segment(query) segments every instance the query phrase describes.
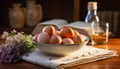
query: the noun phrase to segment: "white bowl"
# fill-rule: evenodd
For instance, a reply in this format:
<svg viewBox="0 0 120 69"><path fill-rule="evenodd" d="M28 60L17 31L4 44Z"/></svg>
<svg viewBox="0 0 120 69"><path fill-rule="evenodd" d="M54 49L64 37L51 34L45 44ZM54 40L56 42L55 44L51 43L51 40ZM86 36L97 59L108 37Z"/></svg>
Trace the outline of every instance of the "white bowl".
<svg viewBox="0 0 120 69"><path fill-rule="evenodd" d="M40 44L36 42L35 43L36 47L40 49L41 52L42 50L42 52L54 55L64 55L62 56L67 55L80 49L88 43L89 39L87 37L85 41L85 42L78 44Z"/></svg>

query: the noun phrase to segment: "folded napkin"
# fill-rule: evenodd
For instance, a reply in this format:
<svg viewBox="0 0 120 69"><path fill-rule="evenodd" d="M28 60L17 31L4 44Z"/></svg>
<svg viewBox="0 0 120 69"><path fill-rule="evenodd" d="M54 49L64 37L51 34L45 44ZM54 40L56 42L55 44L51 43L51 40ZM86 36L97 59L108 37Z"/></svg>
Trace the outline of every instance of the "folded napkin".
<svg viewBox="0 0 120 69"><path fill-rule="evenodd" d="M28 53L28 56L24 55L23 57L22 55L22 59L31 63L36 64L47 67L53 69L64 69L64 68L73 66L87 63L92 62L103 59L109 58L115 56L117 56L117 52L116 51L103 49L97 48L90 46L85 46L85 47L81 49L66 56L62 56L52 55L46 54L42 52L38 49L37 48L32 51L33 52Z"/></svg>

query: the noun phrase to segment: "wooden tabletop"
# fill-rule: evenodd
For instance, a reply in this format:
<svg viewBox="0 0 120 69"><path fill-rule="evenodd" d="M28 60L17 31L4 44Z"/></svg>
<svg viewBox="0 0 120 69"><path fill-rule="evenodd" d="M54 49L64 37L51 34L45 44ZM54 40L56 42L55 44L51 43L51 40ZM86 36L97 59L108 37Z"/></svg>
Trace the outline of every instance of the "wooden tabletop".
<svg viewBox="0 0 120 69"><path fill-rule="evenodd" d="M107 49L112 50L116 50L118 52L118 56L110 58L103 60L98 61L86 64L82 64L82 65L75 66L68 68L65 69L120 69L120 55L119 57L120 53L120 38L113 38L109 39L109 40L108 44L104 45L99 45L95 46L95 47ZM18 62L14 64L0 64L0 69L47 69L47 68L37 65L29 63L30 62L26 62L21 60L21 61ZM3 43L1 41L0 39L0 43Z"/></svg>

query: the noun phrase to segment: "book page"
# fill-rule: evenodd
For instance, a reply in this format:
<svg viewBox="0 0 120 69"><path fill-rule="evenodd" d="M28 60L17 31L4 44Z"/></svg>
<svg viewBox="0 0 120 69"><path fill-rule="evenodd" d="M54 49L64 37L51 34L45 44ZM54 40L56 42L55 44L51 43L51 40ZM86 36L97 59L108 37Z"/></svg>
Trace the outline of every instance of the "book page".
<svg viewBox="0 0 120 69"><path fill-rule="evenodd" d="M68 24L68 22L66 20L62 19L51 19L53 20L49 20L41 23L39 24L52 24L58 26L62 26Z"/></svg>
<svg viewBox="0 0 120 69"><path fill-rule="evenodd" d="M33 35L37 33L40 33L42 30L44 26L49 25L53 25L56 29L60 29L58 28L64 25L68 24L68 23L66 20L62 19L51 19L53 20L49 20L44 22L39 23L35 28L31 34L33 34Z"/></svg>

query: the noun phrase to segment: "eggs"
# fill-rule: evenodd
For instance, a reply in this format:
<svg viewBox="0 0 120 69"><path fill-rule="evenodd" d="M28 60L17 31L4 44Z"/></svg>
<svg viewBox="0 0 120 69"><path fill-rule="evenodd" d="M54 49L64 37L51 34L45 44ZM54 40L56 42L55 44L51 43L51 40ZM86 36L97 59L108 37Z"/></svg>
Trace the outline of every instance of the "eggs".
<svg viewBox="0 0 120 69"><path fill-rule="evenodd" d="M38 34L37 38L37 42L41 44L48 44L50 39L50 38L49 34L45 32L42 32Z"/></svg>
<svg viewBox="0 0 120 69"><path fill-rule="evenodd" d="M67 26L63 27L59 30L56 30L54 26L50 25L49 25L47 26L46 26L43 28L41 33L34 35L33 40L41 44L80 44L80 43L85 41L85 36L84 36L80 34L79 33L77 30L72 29L72 28Z"/></svg>
<svg viewBox="0 0 120 69"><path fill-rule="evenodd" d="M61 37L62 39L63 37L63 35L59 32L61 31L56 31L54 35L57 35Z"/></svg>
<svg viewBox="0 0 120 69"><path fill-rule="evenodd" d="M49 43L52 44L61 44L62 42L62 38L58 35L53 35L50 40Z"/></svg>
<svg viewBox="0 0 120 69"><path fill-rule="evenodd" d="M81 36L83 35L79 34L74 37L73 38L74 43L75 41L75 44L79 44L85 41L85 39Z"/></svg>
<svg viewBox="0 0 120 69"><path fill-rule="evenodd" d="M74 37L77 35L79 35L79 32L76 30L74 30Z"/></svg>
<svg viewBox="0 0 120 69"><path fill-rule="evenodd" d="M73 40L69 38L64 38L63 40L63 44L74 44Z"/></svg>
<svg viewBox="0 0 120 69"><path fill-rule="evenodd" d="M68 38L72 38L74 35L74 30L72 28L68 27L63 27L60 29L60 32L64 37Z"/></svg>
<svg viewBox="0 0 120 69"><path fill-rule="evenodd" d="M45 32L49 34L50 35L56 34L55 33L55 27L51 26L53 25L47 25L49 26L45 26L42 31L43 32Z"/></svg>

